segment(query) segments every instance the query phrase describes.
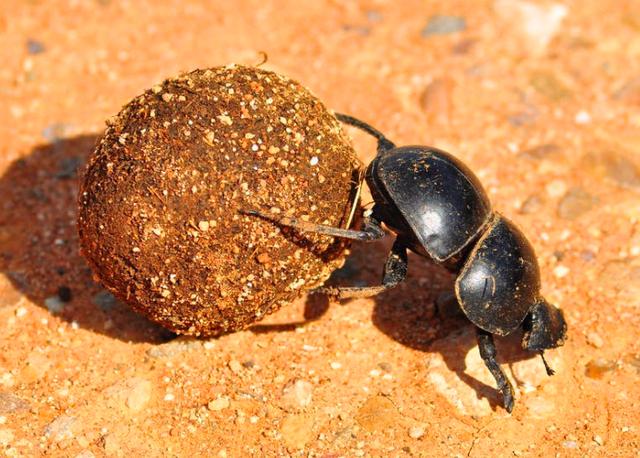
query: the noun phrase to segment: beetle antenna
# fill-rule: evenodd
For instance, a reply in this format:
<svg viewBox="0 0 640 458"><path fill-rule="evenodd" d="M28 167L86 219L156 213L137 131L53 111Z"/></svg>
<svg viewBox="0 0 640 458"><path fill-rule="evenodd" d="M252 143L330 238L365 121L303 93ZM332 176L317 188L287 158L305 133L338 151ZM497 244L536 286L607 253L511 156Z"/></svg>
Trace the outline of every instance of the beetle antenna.
<svg viewBox="0 0 640 458"><path fill-rule="evenodd" d="M550 366L546 360L544 355L544 351L540 350L540 355L544 364L546 371L549 376L551 376L555 374L555 372Z"/></svg>
<svg viewBox="0 0 640 458"><path fill-rule="evenodd" d="M395 144L385 137L386 136L370 125L354 117L336 112L335 115L339 121L357 128L369 134L378 140L378 153L395 148Z"/></svg>

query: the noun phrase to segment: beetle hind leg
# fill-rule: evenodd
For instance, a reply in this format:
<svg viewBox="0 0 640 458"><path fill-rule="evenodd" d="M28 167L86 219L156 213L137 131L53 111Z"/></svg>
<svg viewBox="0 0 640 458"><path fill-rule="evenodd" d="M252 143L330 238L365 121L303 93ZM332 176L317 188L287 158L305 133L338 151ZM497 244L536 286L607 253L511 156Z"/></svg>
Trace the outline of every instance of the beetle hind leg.
<svg viewBox="0 0 640 458"><path fill-rule="evenodd" d="M406 247L404 243L396 239L384 267L382 284L375 286L349 287L322 287L312 290L312 293L326 294L340 299L373 296L392 288L405 280L408 268L408 261Z"/></svg>
<svg viewBox="0 0 640 458"><path fill-rule="evenodd" d="M503 405L506 411L511 413L514 406L514 392L510 382L500 367L496 359L497 354L495 345L492 334L479 328L476 328L477 338L480 354L485 364L495 379L499 390L502 394L503 398Z"/></svg>

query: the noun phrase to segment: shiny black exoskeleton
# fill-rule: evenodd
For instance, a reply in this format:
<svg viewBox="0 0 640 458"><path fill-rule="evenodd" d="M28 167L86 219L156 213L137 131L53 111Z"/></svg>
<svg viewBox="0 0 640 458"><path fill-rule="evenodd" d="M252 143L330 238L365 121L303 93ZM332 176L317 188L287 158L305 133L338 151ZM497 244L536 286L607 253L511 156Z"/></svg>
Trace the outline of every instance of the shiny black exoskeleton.
<svg viewBox="0 0 640 458"><path fill-rule="evenodd" d="M493 334L505 336L521 327L524 331L522 346L527 350L540 353L549 376L554 373L544 359L543 350L563 345L567 328L562 312L540 296L540 272L533 249L521 231L509 220L492 210L487 195L476 177L464 164L448 153L427 146L411 146L397 147L381 133L369 125L350 116L336 114L339 120L368 132L378 140L378 153L366 170L366 180L375 202L370 215L365 217L361 230L340 229L301 221L294 218L278 218L256 211L247 212L299 230L364 241L379 239L384 236L383 223L397 236L384 267L382 285L370 287L322 288L318 290L341 298L370 296L395 286L405 279L407 271L407 249L442 265L458 275L455 284L455 296L466 317L475 325L481 357L494 377L502 394L506 410L511 412L514 404L513 389L497 362Z"/></svg>

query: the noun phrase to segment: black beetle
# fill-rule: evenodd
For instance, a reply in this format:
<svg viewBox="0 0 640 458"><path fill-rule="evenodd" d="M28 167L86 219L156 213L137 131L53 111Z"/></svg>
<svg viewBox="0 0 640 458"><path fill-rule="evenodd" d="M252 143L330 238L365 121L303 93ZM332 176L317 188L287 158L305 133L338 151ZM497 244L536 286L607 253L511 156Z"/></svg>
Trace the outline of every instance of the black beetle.
<svg viewBox="0 0 640 458"><path fill-rule="evenodd" d="M488 198L477 177L461 162L450 154L432 147L420 146L397 147L380 132L366 123L348 115L335 114L340 121L363 130L378 140L377 155L367 167L365 177L375 203L370 213L364 218L361 230L342 229L301 221L295 218L273 216L253 210L243 212L300 230L363 241L379 239L385 236L382 223L397 236L384 267L382 285L365 287L328 287L315 290L340 298L371 296L393 287L405 279L407 271L407 249L445 267L456 275L455 294L463 313L476 327L480 355L494 377L503 396L503 405L508 412L512 411L514 403L513 388L497 362L493 335L506 336L521 327L524 332L522 348L541 354L548 375L554 374L544 358L543 350L560 346L564 343L567 327L562 311L546 301L540 294L540 272L533 248L519 229L509 220L492 210Z"/></svg>

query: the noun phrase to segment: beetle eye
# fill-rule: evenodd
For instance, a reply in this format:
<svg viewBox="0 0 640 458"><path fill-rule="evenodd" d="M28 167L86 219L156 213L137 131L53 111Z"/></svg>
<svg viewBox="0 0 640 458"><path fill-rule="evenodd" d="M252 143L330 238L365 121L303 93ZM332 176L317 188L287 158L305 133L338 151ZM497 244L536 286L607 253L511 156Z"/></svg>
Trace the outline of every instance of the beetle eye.
<svg viewBox="0 0 640 458"><path fill-rule="evenodd" d="M524 349L532 351L537 351L560 346L564 343L567 327L562 311L543 299L534 305L523 323L524 334L522 344Z"/></svg>

